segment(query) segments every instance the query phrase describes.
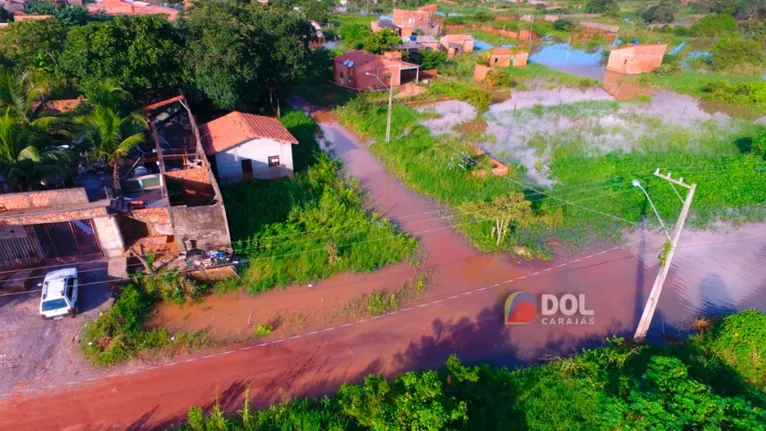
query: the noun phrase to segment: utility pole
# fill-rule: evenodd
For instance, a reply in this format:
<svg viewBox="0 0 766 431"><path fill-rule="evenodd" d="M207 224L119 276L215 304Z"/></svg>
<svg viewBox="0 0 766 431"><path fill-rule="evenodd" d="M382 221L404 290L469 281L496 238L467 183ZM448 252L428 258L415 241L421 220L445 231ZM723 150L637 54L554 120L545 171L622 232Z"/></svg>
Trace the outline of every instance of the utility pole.
<svg viewBox="0 0 766 431"><path fill-rule="evenodd" d="M687 184L683 182L683 177L678 180L671 178L671 174L664 175L659 173L658 168L653 175L664 179L671 183L688 189L687 195L684 201L682 210L673 232L672 238L670 242L670 249L668 250L649 296L634 336L635 341L640 342L645 338L654 315L655 310L666 278L682 232L684 224L688 215L693 197L696 189L696 184Z"/></svg>
<svg viewBox="0 0 766 431"><path fill-rule="evenodd" d="M392 116L393 83L394 79L392 75L389 81L388 87L378 76L378 72L376 68L376 73L374 74L367 72L366 71L365 75L374 77L376 79L386 88L387 87L389 91L388 107L387 118L386 131L386 135L385 142L390 144L390 136ZM399 79L401 80L401 63L399 63L398 66Z"/></svg>

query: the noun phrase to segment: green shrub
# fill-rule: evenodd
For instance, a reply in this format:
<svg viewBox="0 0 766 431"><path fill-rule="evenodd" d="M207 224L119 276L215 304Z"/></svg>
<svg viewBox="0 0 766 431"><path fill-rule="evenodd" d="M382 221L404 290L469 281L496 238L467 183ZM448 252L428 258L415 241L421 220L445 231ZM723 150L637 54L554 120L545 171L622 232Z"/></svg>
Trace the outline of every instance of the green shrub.
<svg viewBox="0 0 766 431"><path fill-rule="evenodd" d="M562 31L571 31L575 26L574 22L570 20L566 19L558 19L553 23L553 27L557 30Z"/></svg>
<svg viewBox="0 0 766 431"><path fill-rule="evenodd" d="M341 179L341 164L324 154L318 154L316 163L290 180L280 181L256 181L229 186L222 189L236 254L248 255L248 266L242 273L243 283L252 293L328 277L333 274L346 271L362 272L375 270L408 257L416 249L416 241L405 234L399 232L391 222L377 214L370 214L365 209L365 200L357 181ZM254 205L258 205L259 211L251 211Z"/></svg>
<svg viewBox="0 0 766 431"><path fill-rule="evenodd" d="M491 14L487 12L483 11L478 11L473 15L473 19L479 22L484 22L491 21L493 18Z"/></svg>
<svg viewBox="0 0 766 431"><path fill-rule="evenodd" d="M640 16L645 22L655 24L670 23L674 21L676 9L675 5L666 0L659 4L646 7L640 14Z"/></svg>
<svg viewBox="0 0 766 431"><path fill-rule="evenodd" d="M749 310L726 317L715 329L710 338L709 346L712 352L737 373L746 381L766 391L766 315L753 310Z"/></svg>
<svg viewBox="0 0 766 431"><path fill-rule="evenodd" d="M0 23L9 23L14 21L14 18L12 13L11 13L3 7L0 6Z"/></svg>
<svg viewBox="0 0 766 431"><path fill-rule="evenodd" d="M199 408L190 409L188 430L284 429L436 430L449 429L480 430L689 430L761 430L766 422L763 393L748 391L733 392L733 382L716 379L718 369L712 360L698 360L703 353L693 341L678 345L625 345L622 339L610 338L604 347L584 350L572 357L516 370L487 365L465 366L453 354L442 369L408 372L389 380L371 374L360 384L346 384L330 397L289 401L260 411L250 411L247 399L239 415L231 419L223 418L217 405L207 418ZM740 319L747 328L731 341L732 348L744 343L764 343L763 330L755 332L756 325L764 328L763 314L738 313L729 319ZM723 349L730 345L721 340Z"/></svg>
<svg viewBox="0 0 766 431"><path fill-rule="evenodd" d="M408 60L420 65L423 70L439 69L444 65L447 59L447 55L443 51L426 49L424 49L408 54Z"/></svg>
<svg viewBox="0 0 766 431"><path fill-rule="evenodd" d="M714 36L721 36L727 33L732 32L737 29L737 22L732 16L716 14L704 17L692 25L689 29L692 35L697 36L713 37Z"/></svg>
<svg viewBox="0 0 766 431"><path fill-rule="evenodd" d="M760 42L754 40L750 40L738 38L724 38L717 43L711 51L713 58L712 67L717 70L728 70L736 68L740 68L745 65L758 66L763 63L763 54Z"/></svg>
<svg viewBox="0 0 766 431"><path fill-rule="evenodd" d="M44 1L35 1L24 4L24 12L30 14L50 15L67 25L80 25L85 23L88 19L88 15L87 11L84 7L67 5L63 6L50 2Z"/></svg>
<svg viewBox="0 0 766 431"><path fill-rule="evenodd" d="M748 81L732 83L728 81L720 80L707 83L702 88L704 95L703 97L709 100L718 101L734 105L752 106L762 110L766 110L766 82L761 80L753 81Z"/></svg>
<svg viewBox="0 0 766 431"><path fill-rule="evenodd" d="M682 70L681 66L676 62L663 62L663 64L656 68L653 72L658 75L663 76L674 75L681 74Z"/></svg>
<svg viewBox="0 0 766 431"><path fill-rule="evenodd" d="M437 80L431 84L429 88L433 93L450 97L466 102L476 107L479 112L483 112L488 109L491 99L491 95L485 91L465 84L441 80Z"/></svg>

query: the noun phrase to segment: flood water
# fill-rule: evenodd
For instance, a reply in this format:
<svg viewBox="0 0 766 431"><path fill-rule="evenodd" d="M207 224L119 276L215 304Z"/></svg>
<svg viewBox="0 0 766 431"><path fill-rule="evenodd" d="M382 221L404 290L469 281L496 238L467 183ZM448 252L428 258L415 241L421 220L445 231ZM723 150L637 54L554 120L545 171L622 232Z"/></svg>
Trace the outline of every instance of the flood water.
<svg viewBox="0 0 766 431"><path fill-rule="evenodd" d="M597 47L593 53L580 48L575 48L566 43L555 43L553 44L544 44L533 52L529 57L529 61L541 64L552 69L601 81L604 79L605 67L602 63L602 47Z"/></svg>

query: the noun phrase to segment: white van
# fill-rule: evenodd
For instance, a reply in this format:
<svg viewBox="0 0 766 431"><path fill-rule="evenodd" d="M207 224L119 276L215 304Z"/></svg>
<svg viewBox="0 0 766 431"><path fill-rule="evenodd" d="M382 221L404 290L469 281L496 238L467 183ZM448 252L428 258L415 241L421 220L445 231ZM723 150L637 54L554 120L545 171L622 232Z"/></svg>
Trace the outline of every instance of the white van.
<svg viewBox="0 0 766 431"><path fill-rule="evenodd" d="M47 274L42 285L42 292L40 308L41 317L46 318L54 318L69 315L77 315L78 286L78 276L76 268L67 268L54 271Z"/></svg>

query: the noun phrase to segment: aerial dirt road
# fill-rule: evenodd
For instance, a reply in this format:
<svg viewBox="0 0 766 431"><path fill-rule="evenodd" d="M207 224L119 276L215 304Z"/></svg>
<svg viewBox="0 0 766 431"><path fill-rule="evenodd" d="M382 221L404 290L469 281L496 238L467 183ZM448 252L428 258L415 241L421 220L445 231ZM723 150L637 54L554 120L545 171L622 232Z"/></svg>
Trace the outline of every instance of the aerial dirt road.
<svg viewBox="0 0 766 431"><path fill-rule="evenodd" d="M407 370L440 367L452 352L467 362L487 361L494 364L521 365L572 352L614 333L629 335L634 328L657 270L657 239L637 232L629 246L594 251L548 263L520 264L503 255L480 255L469 248L444 220L433 220L434 215L410 216L438 210L431 201L413 195L388 175L354 136L334 123L322 125L326 138L333 143L337 155L345 160L350 174L359 178L369 193L372 205L399 223L408 232L432 231L427 234L416 234L426 252L424 265L437 268L428 294L421 304L377 318L359 320L285 339L239 347L232 350L123 374L107 374L81 382L73 375L71 383L44 390L14 393L0 397L0 429L43 430L160 429L185 418L189 405L208 407L216 400L229 411L240 409L244 390L249 387L253 404L263 406L289 397L328 394L345 382L358 382L371 372L391 376ZM654 333L671 332L684 321L702 313L766 306L766 230L760 225L752 225L741 231L684 237L653 327ZM586 308L593 310L593 324L545 325L539 317L526 325L506 326L503 321L503 304L510 292L585 294Z"/></svg>

